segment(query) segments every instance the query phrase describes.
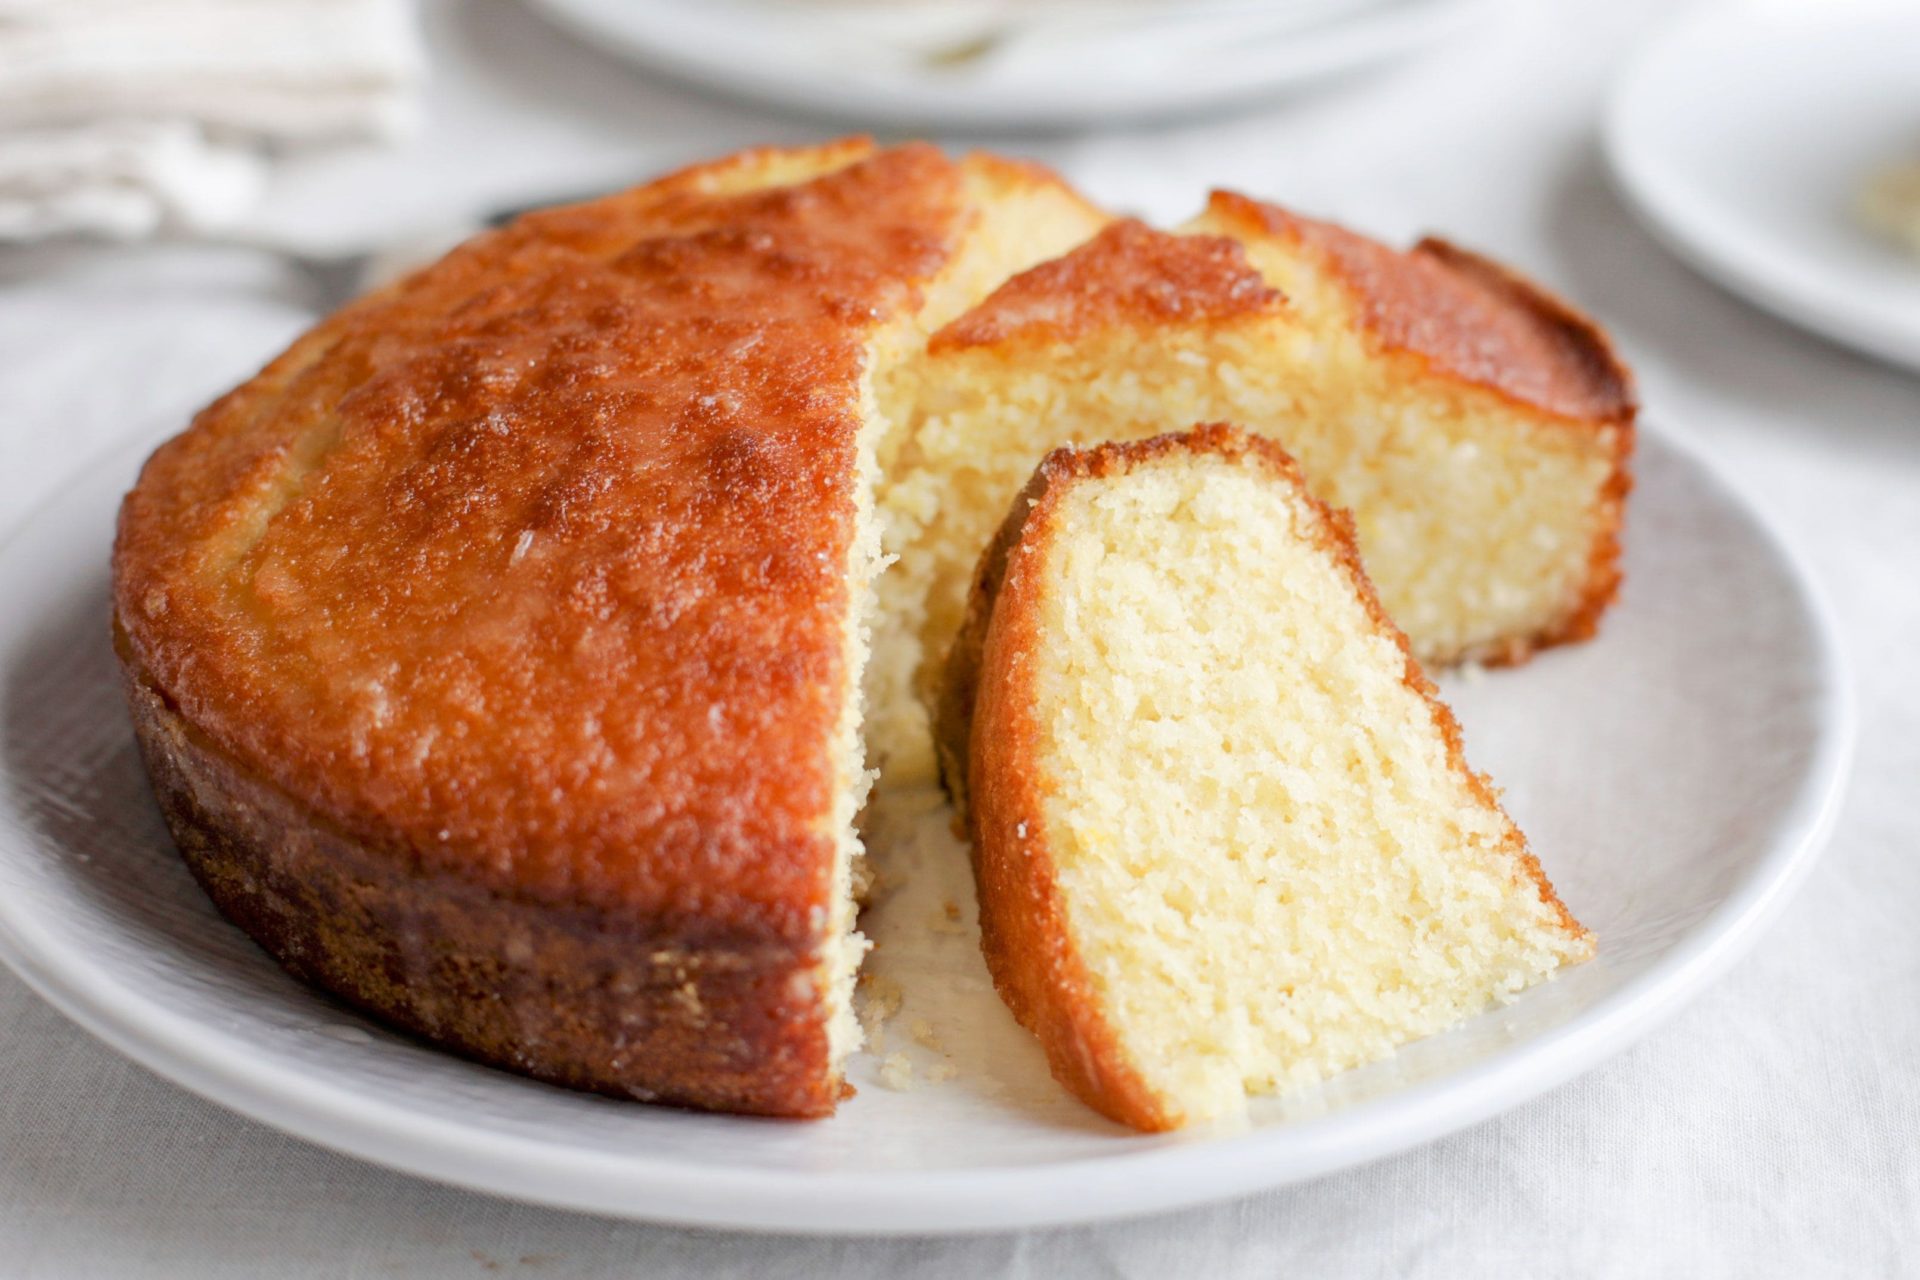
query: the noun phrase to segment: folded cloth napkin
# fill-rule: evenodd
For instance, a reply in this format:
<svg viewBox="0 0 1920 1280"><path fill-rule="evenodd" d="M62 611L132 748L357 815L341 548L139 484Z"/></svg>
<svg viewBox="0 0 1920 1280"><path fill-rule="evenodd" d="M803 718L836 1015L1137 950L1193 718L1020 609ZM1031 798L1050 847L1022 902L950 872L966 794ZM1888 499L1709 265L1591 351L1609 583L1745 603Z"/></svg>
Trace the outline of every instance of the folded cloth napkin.
<svg viewBox="0 0 1920 1280"><path fill-rule="evenodd" d="M145 121L112 118L81 124L0 133L0 241L30 241L58 235L84 234L116 239L138 239L168 227L189 231L214 231L237 223L254 204L263 185L265 161L250 148L210 143L193 123L180 119Z"/></svg>
<svg viewBox="0 0 1920 1280"><path fill-rule="evenodd" d="M410 0L0 0L0 241L77 234L132 238L167 230L205 231L233 225L252 207L269 158L292 147L339 140L393 137L409 126L423 61Z"/></svg>

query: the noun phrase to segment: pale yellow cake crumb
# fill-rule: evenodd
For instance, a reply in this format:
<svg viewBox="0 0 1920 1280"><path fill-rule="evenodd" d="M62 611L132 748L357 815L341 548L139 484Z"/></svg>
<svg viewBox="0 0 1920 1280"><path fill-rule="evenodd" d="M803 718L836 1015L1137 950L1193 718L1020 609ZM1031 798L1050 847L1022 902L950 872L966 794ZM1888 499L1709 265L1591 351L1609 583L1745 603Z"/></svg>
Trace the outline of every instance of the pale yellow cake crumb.
<svg viewBox="0 0 1920 1280"><path fill-rule="evenodd" d="M929 932L940 935L963 936L969 932L955 903L947 902L939 913L930 917L927 924Z"/></svg>
<svg viewBox="0 0 1920 1280"><path fill-rule="evenodd" d="M879 1078L882 1085L889 1089L902 1092L911 1090L914 1086L914 1072L911 1060L904 1052L896 1052L886 1056L882 1062L879 1073Z"/></svg>
<svg viewBox="0 0 1920 1280"><path fill-rule="evenodd" d="M1002 665L980 671L981 687L1018 690L1021 720L973 722L973 792L1025 797L978 820L987 933L1022 944L987 956L1004 990L1011 983L1037 1015L1055 1072L1116 1118L1153 1130L1244 1113L1247 1097L1296 1088L1359 1065L1504 1001L1592 951L1591 937L1564 912L1493 793L1461 760L1450 723L1411 673L1399 637L1377 612L1336 525L1273 461L1227 452L1240 436L1198 433L1163 444L1127 470L1056 481L1043 514L1014 547L988 645ZM1008 723L1033 724L1032 738L1002 731Z"/></svg>

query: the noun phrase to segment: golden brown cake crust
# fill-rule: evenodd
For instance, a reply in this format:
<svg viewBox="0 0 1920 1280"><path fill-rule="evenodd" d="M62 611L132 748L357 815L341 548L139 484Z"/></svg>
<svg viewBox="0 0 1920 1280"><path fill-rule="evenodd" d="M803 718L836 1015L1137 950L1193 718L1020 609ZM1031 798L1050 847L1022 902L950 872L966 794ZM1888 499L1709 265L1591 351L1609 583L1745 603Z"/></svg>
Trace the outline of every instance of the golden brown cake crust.
<svg viewBox="0 0 1920 1280"><path fill-rule="evenodd" d="M1014 340L1029 342L1068 341L1081 334L1121 322L1157 324L1229 319L1276 309L1284 300L1250 264L1240 243L1225 237L1172 234L1128 218L1113 223L1080 248L1013 277L984 302L940 331L929 343L929 352L992 345Z"/></svg>
<svg viewBox="0 0 1920 1280"><path fill-rule="evenodd" d="M1597 529L1589 555L1589 572L1579 599L1555 629L1482 656L1488 663L1512 665L1539 649L1591 638L1622 582L1620 539L1625 503L1632 486L1630 460L1634 446L1638 400L1632 375L1603 329L1571 303L1500 263L1430 236L1403 255L1330 224L1311 222L1262 205L1270 226L1287 225L1328 254L1362 302L1361 315L1385 346L1422 358L1435 370L1488 388L1565 421L1608 432L1614 447L1613 468L1598 498Z"/></svg>
<svg viewBox="0 0 1920 1280"><path fill-rule="evenodd" d="M1321 257L1354 299L1357 322L1387 349L1420 356L1435 372L1489 389L1570 422L1630 422L1637 408L1632 376L1599 326L1569 303L1508 268L1437 239L1427 238L1408 251L1399 251L1334 224L1306 218L1274 205L1227 192L1214 192L1208 207L1212 216L1297 243Z"/></svg>
<svg viewBox="0 0 1920 1280"><path fill-rule="evenodd" d="M1502 264L1434 237L1423 239L1410 251L1399 251L1343 228L1228 192L1214 192L1208 210L1219 218L1292 240L1320 257L1349 292L1356 320L1383 349L1417 361L1431 373L1481 388L1538 411L1541 424L1605 433L1612 446L1613 466L1598 498L1587 578L1576 600L1557 624L1537 636L1513 637L1505 647L1476 656L1489 665L1517 665L1542 648L1588 639L1598 631L1599 619L1617 597L1622 579L1620 536L1631 475L1638 401L1633 376L1602 327L1568 301Z"/></svg>
<svg viewBox="0 0 1920 1280"><path fill-rule="evenodd" d="M1425 701L1447 748L1450 763L1478 800L1505 816L1490 782L1467 765L1457 721L1411 654L1406 639L1385 614L1363 570L1349 517L1313 499L1293 459L1275 442L1224 424L1211 424L1142 441L1055 450L1042 461L980 563L964 624L951 656L936 728L944 776L966 823L979 898L983 952L998 989L1017 1019L1040 1039L1056 1079L1095 1109L1121 1123L1152 1132L1178 1127L1182 1122L1130 1068L1100 1007L1066 924L1066 909L1047 844L1042 805L1049 783L1042 759L1033 688L1036 657L1046 640L1040 621L1040 570L1062 496L1076 482L1120 474L1157 459L1183 454L1219 456L1267 468L1296 489L1320 518L1319 547L1340 562L1378 631L1396 640L1404 660L1403 683ZM1561 901L1517 828L1509 822L1502 846L1571 934L1588 936Z"/></svg>
<svg viewBox="0 0 1920 1280"><path fill-rule="evenodd" d="M820 1115L837 1095L819 993L798 1005L793 966L828 943L836 861L837 729L851 687L846 654L864 343L946 262L968 222L958 167L925 145L880 152L856 141L805 152L755 152L596 203L529 216L328 319L154 455L124 505L114 554L115 606L141 734L175 828L217 901L289 966L479 1056L566 1083L730 1109ZM590 989L567 983L551 962L513 966L474 893L526 914L596 921L555 955L587 948L608 966L635 936L675 953L711 946L752 970L694 982L705 1016L745 1038L705 1049L681 1034L658 974ZM474 996L437 967L400 974L382 950L422 930L447 930L442 943L503 984L494 1026L464 1026L455 1009ZM369 886L357 949L348 924L298 916L341 903L295 892L300 881L357 865ZM510 1031L575 1019L575 1036L513 1040ZM756 1084L728 1073L749 1052L772 1064ZM248 818L258 796L282 800L269 826Z"/></svg>

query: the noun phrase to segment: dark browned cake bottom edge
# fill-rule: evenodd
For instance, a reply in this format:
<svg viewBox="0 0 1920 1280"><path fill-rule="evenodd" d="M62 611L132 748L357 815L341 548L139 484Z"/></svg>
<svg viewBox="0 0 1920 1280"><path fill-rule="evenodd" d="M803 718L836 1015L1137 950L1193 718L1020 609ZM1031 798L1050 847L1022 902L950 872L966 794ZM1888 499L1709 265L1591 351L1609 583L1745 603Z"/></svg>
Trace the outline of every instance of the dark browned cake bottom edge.
<svg viewBox="0 0 1920 1280"><path fill-rule="evenodd" d="M373 850L329 826L196 732L121 652L122 670L135 733L159 806L187 867L217 908L292 975L337 996L382 1021L475 1061L565 1087L695 1109L796 1118L830 1115L846 1089L832 1066L813 956L779 941L740 940L723 948L675 937L648 923L517 899L423 867L400 851Z"/></svg>

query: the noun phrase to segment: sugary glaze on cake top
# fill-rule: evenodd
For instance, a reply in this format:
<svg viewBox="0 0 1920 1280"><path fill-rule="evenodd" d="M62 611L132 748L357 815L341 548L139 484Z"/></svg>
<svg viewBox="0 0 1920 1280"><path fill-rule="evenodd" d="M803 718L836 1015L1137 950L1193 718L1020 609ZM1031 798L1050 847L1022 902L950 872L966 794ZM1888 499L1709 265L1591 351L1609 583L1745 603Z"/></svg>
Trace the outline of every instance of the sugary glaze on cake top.
<svg viewBox="0 0 1920 1280"><path fill-rule="evenodd" d="M196 729L348 835L529 899L623 907L666 928L817 940L830 910L835 762L827 746L843 713L863 346L947 260L968 217L959 168L926 145L877 152L857 142L812 153L750 154L630 194L525 218L329 320L153 455L123 511L115 554L117 619L137 668ZM781 165L825 173L802 186L727 194Z"/></svg>

